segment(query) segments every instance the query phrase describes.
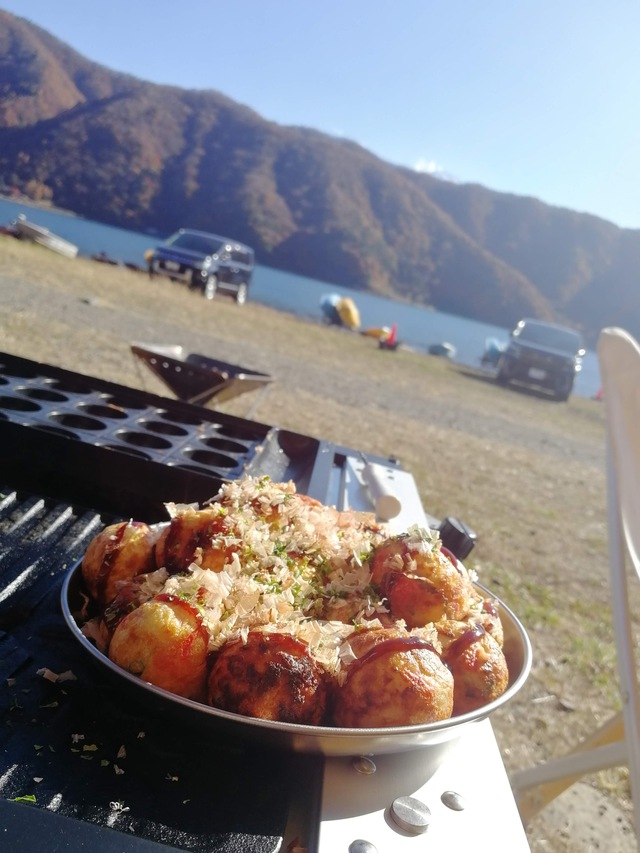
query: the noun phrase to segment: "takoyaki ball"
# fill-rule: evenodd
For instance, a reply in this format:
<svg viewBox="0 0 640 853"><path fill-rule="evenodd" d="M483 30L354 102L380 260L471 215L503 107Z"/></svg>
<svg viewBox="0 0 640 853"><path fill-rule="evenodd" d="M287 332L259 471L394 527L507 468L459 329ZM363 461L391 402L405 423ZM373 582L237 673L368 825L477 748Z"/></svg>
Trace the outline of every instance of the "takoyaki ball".
<svg viewBox="0 0 640 853"><path fill-rule="evenodd" d="M384 576L379 590L386 600L391 616L396 620L403 619L409 629L423 626L440 620L444 617L446 610L446 603L441 592L428 580L412 575L407 575L400 572L391 572Z"/></svg>
<svg viewBox="0 0 640 853"><path fill-rule="evenodd" d="M430 548L425 546L414 536L409 533L389 539L374 549L371 560L372 585L382 591L396 580L388 578L391 573L400 573L427 581L431 588L428 593L425 585L414 585L416 593L420 590L430 617L427 621L436 621L443 618L462 619L469 611L472 605L477 599L474 589L467 575L436 547ZM404 606L406 592L401 588L396 593L400 601L400 607Z"/></svg>
<svg viewBox="0 0 640 853"><path fill-rule="evenodd" d="M319 503L313 499L297 493L295 485L292 481L287 483L269 483L269 488L262 489L258 488L258 492L250 497L245 497L242 503L242 511L251 515L254 520L258 520L277 527L281 526L284 522L285 514L282 510L283 503L290 507L296 503L307 502ZM217 505L235 512L236 508L235 499L221 492L213 506Z"/></svg>
<svg viewBox="0 0 640 853"><path fill-rule="evenodd" d="M352 622L358 615L362 607L362 599L358 597L343 598L337 596L324 599L319 616L322 620L340 622L347 624Z"/></svg>
<svg viewBox="0 0 640 853"><path fill-rule="evenodd" d="M405 536L395 536L384 541L374 549L370 559L371 571L371 581L374 586L380 586L385 576L391 572L413 572L411 553Z"/></svg>
<svg viewBox="0 0 640 853"><path fill-rule="evenodd" d="M477 617L474 617L474 621L482 625L498 644L502 648L504 645L504 632L497 605L492 599L484 599L482 606L482 610Z"/></svg>
<svg viewBox="0 0 640 853"><path fill-rule="evenodd" d="M185 571L191 563L195 563L201 567L220 572L233 553L240 545L228 543L227 537L234 535L230 527L226 512L218 505L214 504L201 509L186 506L175 516L161 534L156 549L156 560L158 567L164 567L171 575Z"/></svg>
<svg viewBox="0 0 640 853"><path fill-rule="evenodd" d="M321 724L325 716L328 694L328 676L322 667L312 659L305 644L289 635L254 631L249 633L245 643L240 639L228 641L216 656L208 678L208 702L212 706L241 715L276 721L315 725Z"/></svg>
<svg viewBox="0 0 640 853"><path fill-rule="evenodd" d="M102 615L102 621L109 632L112 633L123 618L142 604L139 595L139 588L133 579L127 582L123 582L115 596L104 609Z"/></svg>
<svg viewBox="0 0 640 853"><path fill-rule="evenodd" d="M347 624L355 624L363 614L366 619L376 619L383 625L392 626L396 620L386 611L378 609L370 610L366 602L360 594L346 597L335 596L325 598L318 613L318 618L327 621L341 622Z"/></svg>
<svg viewBox="0 0 640 853"><path fill-rule="evenodd" d="M506 661L500 646L482 626L449 620L439 623L436 627L442 647L442 659L452 673L454 682L454 699L453 714L458 715L475 710L495 700L504 693L508 685L509 675Z"/></svg>
<svg viewBox="0 0 640 853"><path fill-rule="evenodd" d="M375 514L371 512L352 510L336 511L336 527L339 529L345 529L349 528L361 531L365 535L380 542L384 541L384 537L389 535L389 530L384 523L378 521Z"/></svg>
<svg viewBox="0 0 640 853"><path fill-rule="evenodd" d="M159 581L155 579L155 574L142 573L127 581L123 581L118 584L118 592L102 612L102 619L106 628L112 634L119 622L129 613L159 593L166 577L165 572L157 572L162 577Z"/></svg>
<svg viewBox="0 0 640 853"><path fill-rule="evenodd" d="M110 603L116 595L120 582L129 580L135 576L155 569L154 550L158 534L143 522L129 521L111 524L93 538L84 555L81 567L83 579L92 598L103 607Z"/></svg>
<svg viewBox="0 0 640 853"><path fill-rule="evenodd" d="M333 723L341 727L387 727L428 723L450 718L453 707L453 678L449 670L442 662L432 645L400 629L382 629L364 630L349 637L351 647L357 659L348 665L346 680L342 686L336 687L333 698Z"/></svg>
<svg viewBox="0 0 640 853"><path fill-rule="evenodd" d="M197 611L184 601L174 596L162 594L146 602L123 618L116 627L109 648L109 657L113 662L127 671L156 686L186 698L202 700L205 694L207 658L209 636Z"/></svg>

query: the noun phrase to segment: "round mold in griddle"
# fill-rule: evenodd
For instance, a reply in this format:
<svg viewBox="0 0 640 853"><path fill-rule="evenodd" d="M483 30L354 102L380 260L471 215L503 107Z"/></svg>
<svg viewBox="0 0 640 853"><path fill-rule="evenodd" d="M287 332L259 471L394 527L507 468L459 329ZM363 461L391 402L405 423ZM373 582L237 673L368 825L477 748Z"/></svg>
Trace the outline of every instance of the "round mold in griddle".
<svg viewBox="0 0 640 853"><path fill-rule="evenodd" d="M163 435L181 437L189 435L189 431L183 427L165 421L151 420L143 420L138 420L138 425L151 432Z"/></svg>
<svg viewBox="0 0 640 853"><path fill-rule="evenodd" d="M115 419L125 419L128 417L126 412L119 408L112 406L93 403L81 403L77 405L77 410L82 412L87 415L100 418Z"/></svg>
<svg viewBox="0 0 640 853"><path fill-rule="evenodd" d="M166 450L172 447L171 442L159 436L144 432L129 431L124 430L117 432L117 438L126 444L142 448L147 448L151 450Z"/></svg>
<svg viewBox="0 0 640 853"><path fill-rule="evenodd" d="M30 399L39 400L46 402L64 402L69 399L66 395L48 388L31 387L27 386L23 386L14 389L19 393Z"/></svg>
<svg viewBox="0 0 640 853"><path fill-rule="evenodd" d="M242 444L236 441L224 438L210 437L207 437L200 439L200 443L213 450L237 454L245 454L248 449L246 444Z"/></svg>
<svg viewBox="0 0 640 853"><path fill-rule="evenodd" d="M265 437L263 431L258 431L247 426L232 424L234 425L220 426L218 430L220 435L233 439L251 441L261 441Z"/></svg>
<svg viewBox="0 0 640 853"><path fill-rule="evenodd" d="M106 429L106 424L101 420L72 412L54 411L48 415L49 419L62 426L73 429L97 432Z"/></svg>
<svg viewBox="0 0 640 853"><path fill-rule="evenodd" d="M190 426L197 426L202 424L202 419L196 417L184 412L173 412L166 410L158 410L157 415L164 420L180 424L184 424Z"/></svg>
<svg viewBox="0 0 640 853"><path fill-rule="evenodd" d="M183 451L183 455L195 463L201 465L208 467L227 469L232 469L238 467L238 461L231 457L221 453L195 448L188 448Z"/></svg>
<svg viewBox="0 0 640 853"><path fill-rule="evenodd" d="M0 409L18 412L33 412L40 411L42 407L39 404L24 398L2 395L0 398Z"/></svg>
<svg viewBox="0 0 640 853"><path fill-rule="evenodd" d="M146 460L150 460L151 456L136 448L122 444L99 444L100 447L104 449L126 454L138 458Z"/></svg>
<svg viewBox="0 0 640 853"><path fill-rule="evenodd" d="M82 439L76 433L54 425L43 423L38 423L33 425L33 428L51 435L80 441Z"/></svg>
<svg viewBox="0 0 640 853"><path fill-rule="evenodd" d="M118 396L114 394L107 395L104 395L103 399L105 404L117 407L122 409L143 410L147 408L146 404L136 400Z"/></svg>

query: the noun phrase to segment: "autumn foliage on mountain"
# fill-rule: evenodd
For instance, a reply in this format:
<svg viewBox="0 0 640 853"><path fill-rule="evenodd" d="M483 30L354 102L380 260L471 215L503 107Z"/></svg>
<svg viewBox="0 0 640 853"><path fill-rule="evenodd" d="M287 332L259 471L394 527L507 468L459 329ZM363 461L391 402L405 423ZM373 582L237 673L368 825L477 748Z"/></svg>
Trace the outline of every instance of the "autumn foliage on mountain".
<svg viewBox="0 0 640 853"><path fill-rule="evenodd" d="M0 189L17 191L100 222L136 230L167 234L182 226L221 233L253 245L259 263L320 280L400 299L505 327L526 315L567 323L583 330L591 344L604 325L621 325L640 337L640 300L636 283L640 262L640 231L623 229L596 217L546 205L535 199L491 191L479 185L457 184L386 163L360 146L310 129L277 125L215 91L195 91L149 83L93 63L35 25L0 10Z"/></svg>

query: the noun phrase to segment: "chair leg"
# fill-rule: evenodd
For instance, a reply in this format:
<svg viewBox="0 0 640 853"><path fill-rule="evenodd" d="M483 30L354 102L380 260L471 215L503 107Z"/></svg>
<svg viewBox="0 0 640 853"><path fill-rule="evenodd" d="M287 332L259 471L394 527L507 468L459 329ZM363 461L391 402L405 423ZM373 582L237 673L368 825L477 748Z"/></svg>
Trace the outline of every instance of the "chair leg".
<svg viewBox="0 0 640 853"><path fill-rule="evenodd" d="M627 560L629 553L625 527L629 521L623 521L618 494L618 479L612 455L612 442L608 435L607 454L609 558L611 570L611 607L617 650L617 661L627 753L626 761L630 774L631 795L634 806L634 820L636 833L640 839L640 692L638 683L636 659L627 582Z"/></svg>
<svg viewBox="0 0 640 853"><path fill-rule="evenodd" d="M609 767L625 765L627 761L624 737L624 725L622 711L610 719L597 730L578 745L573 751L562 757L519 772L512 776L511 783L521 819L525 824L552 801L585 775Z"/></svg>

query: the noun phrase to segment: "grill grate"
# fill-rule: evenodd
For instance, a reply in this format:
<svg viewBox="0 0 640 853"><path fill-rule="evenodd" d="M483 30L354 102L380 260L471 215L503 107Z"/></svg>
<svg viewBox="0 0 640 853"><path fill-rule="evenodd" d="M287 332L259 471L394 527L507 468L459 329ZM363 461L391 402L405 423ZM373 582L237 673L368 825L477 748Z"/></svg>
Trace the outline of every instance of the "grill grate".
<svg viewBox="0 0 640 853"><path fill-rule="evenodd" d="M106 522L98 513L58 503L54 500L20 492L10 487L0 489L0 540L3 546L0 555L0 628L6 630L26 618L48 592L57 573L63 574L69 566L77 560L90 540Z"/></svg>

